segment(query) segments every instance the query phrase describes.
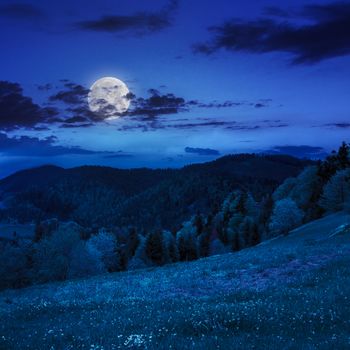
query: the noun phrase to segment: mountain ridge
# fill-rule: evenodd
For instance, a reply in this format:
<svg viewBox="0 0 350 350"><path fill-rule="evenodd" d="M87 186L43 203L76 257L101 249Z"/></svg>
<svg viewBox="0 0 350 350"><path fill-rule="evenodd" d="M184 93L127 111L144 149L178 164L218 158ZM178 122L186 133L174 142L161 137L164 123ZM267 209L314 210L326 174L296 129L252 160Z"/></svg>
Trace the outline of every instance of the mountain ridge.
<svg viewBox="0 0 350 350"><path fill-rule="evenodd" d="M84 226L134 226L144 229L154 228L159 225L171 230L198 212L208 214L220 205L228 194L235 189L241 189L251 193L258 198L270 193L286 178L298 175L306 166L314 163L308 160L301 160L290 156L270 155L240 154L221 157L211 162L188 165L179 169L152 169L146 168L122 169L100 166L85 166L66 169L54 166L46 166L20 171L0 181L0 191L2 200L12 205L11 212L5 215L19 218L20 222L56 217L62 220L73 220ZM8 201L9 198L15 198L14 202Z"/></svg>

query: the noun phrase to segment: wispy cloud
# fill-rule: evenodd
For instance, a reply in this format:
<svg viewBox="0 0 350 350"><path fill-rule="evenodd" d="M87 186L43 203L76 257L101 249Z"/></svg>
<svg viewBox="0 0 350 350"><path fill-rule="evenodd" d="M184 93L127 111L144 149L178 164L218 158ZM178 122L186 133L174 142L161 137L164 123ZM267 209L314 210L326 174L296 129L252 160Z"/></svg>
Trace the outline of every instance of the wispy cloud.
<svg viewBox="0 0 350 350"><path fill-rule="evenodd" d="M254 53L283 52L291 55L293 64L310 64L334 57L350 55L350 2L338 2L324 5L308 5L297 11L287 11L277 7L269 8L264 12L265 17L250 21L238 19L233 19L217 26L210 27L211 39L207 42L194 45L195 52L210 54L222 49L234 52L239 51Z"/></svg>
<svg viewBox="0 0 350 350"><path fill-rule="evenodd" d="M7 3L9 4L0 5L0 17L5 17L14 19L25 20L36 20L41 18L45 16L42 10L38 7L32 4L24 3Z"/></svg>
<svg viewBox="0 0 350 350"><path fill-rule="evenodd" d="M350 123L346 122L340 122L336 123L330 123L323 125L326 127L332 127L330 128L334 127L335 128L346 129L350 128Z"/></svg>
<svg viewBox="0 0 350 350"><path fill-rule="evenodd" d="M203 156L216 156L220 155L220 152L218 150L207 148L199 148L187 147L183 150L187 153L195 154Z"/></svg>
<svg viewBox="0 0 350 350"><path fill-rule="evenodd" d="M322 147L303 145L297 146L286 145L282 146L276 146L270 149L263 153L289 155L299 158L317 159L321 159L325 158L328 154L324 148Z"/></svg>
<svg viewBox="0 0 350 350"><path fill-rule="evenodd" d="M0 133L0 154L12 157L14 156L39 157L52 157L66 155L101 155L105 157L115 158L125 156L127 155L121 151L116 152L104 151L95 151L73 146L63 146L58 144L58 140L55 136L51 136L40 139L37 137L33 137L22 135L23 136L10 137L4 133Z"/></svg>
<svg viewBox="0 0 350 350"><path fill-rule="evenodd" d="M148 34L160 31L167 27L169 27L172 23L173 16L179 1L173 0L165 7L157 12L141 12L129 15L108 14L95 19L82 21L75 23L75 26L81 30L88 31L111 33L119 33L121 32L134 35L141 35Z"/></svg>

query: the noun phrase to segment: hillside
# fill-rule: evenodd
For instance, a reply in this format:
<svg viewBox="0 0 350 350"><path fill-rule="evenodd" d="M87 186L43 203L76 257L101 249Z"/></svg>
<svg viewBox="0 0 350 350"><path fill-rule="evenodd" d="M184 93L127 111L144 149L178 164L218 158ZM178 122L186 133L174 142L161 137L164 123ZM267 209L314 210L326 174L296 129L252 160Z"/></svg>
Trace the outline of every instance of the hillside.
<svg viewBox="0 0 350 350"><path fill-rule="evenodd" d="M73 220L84 226L105 226L109 227L134 225L140 229L147 229L159 226L169 229L177 228L184 221L199 211L206 214L218 207L231 191L238 188L250 191L257 198L272 192L278 184L288 177L297 175L311 161L301 160L287 156L264 156L242 154L222 157L212 162L187 166L181 169L133 169L127 170L104 167L89 166L67 169L49 166L21 171L0 181L0 192L5 208L1 213L2 219L12 217L24 222L54 217L64 220Z"/></svg>
<svg viewBox="0 0 350 350"><path fill-rule="evenodd" d="M295 230L288 235L276 238L240 252L211 257L188 263L179 263L157 268L105 275L98 277L61 283L55 283L18 290L8 290L0 293L0 349L51 349L128 349L252 349L344 349L349 347L350 281L350 230L335 230L342 225L350 223L350 215L338 213L310 223Z"/></svg>

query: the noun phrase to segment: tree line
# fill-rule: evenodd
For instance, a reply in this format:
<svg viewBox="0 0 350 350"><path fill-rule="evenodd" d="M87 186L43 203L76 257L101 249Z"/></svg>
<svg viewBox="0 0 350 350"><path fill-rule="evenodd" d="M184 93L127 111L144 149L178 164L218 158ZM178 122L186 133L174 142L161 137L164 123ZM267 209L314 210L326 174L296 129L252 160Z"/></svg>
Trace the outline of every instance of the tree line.
<svg viewBox="0 0 350 350"><path fill-rule="evenodd" d="M159 223L155 228L148 230L131 226L127 227L102 228L94 227L87 228L72 221L64 222L54 219L38 221L33 241L17 239L0 243L0 288L21 287L32 284L83 277L105 273L157 266L178 262L191 261L212 255L238 251L258 244L263 241L279 235L285 235L298 226L321 217L326 214L344 210L350 211L350 145L344 142L337 152L333 152L327 159L306 167L299 175L287 179L272 192L258 197L249 190L235 189L226 196L220 205L214 205L209 212L204 213L199 211L177 228L166 230Z"/></svg>

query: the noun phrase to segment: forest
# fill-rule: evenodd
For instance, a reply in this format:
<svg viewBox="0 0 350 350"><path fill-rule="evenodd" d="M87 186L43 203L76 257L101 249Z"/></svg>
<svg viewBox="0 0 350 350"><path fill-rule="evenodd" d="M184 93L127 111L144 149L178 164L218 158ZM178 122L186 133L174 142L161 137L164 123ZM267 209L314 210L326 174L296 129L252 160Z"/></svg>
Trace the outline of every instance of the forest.
<svg viewBox="0 0 350 350"><path fill-rule="evenodd" d="M123 170L99 167L87 167L68 169L48 166L16 173L0 182L1 198L1 224L31 224L34 228L32 236L24 238L14 232L12 236L0 239L0 288L18 288L34 284L85 277L105 273L160 266L183 261L190 261L214 255L237 251L251 247L279 235L286 235L295 228L330 213L340 211L350 211L350 145L344 142L337 152L333 152L323 161L300 160L292 157L248 154L227 156L210 163L190 165L180 169L153 170L149 169Z"/></svg>

